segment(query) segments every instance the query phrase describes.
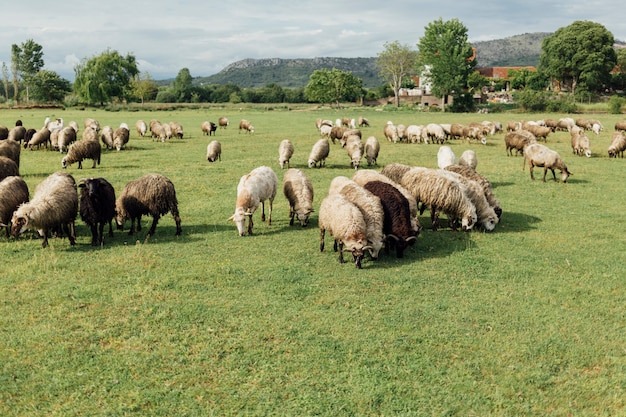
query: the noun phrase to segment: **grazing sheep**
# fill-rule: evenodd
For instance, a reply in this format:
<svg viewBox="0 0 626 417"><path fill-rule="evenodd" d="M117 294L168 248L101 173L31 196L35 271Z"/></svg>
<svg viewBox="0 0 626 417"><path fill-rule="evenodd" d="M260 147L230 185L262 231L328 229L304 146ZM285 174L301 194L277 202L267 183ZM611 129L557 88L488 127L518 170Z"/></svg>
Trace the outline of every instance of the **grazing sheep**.
<svg viewBox="0 0 626 417"><path fill-rule="evenodd" d="M502 210L500 203L495 197L492 190L492 186L489 180L484 175L480 174L470 167L459 165L452 165L445 168L446 170L455 172L477 182L482 188L486 199L498 217L501 218Z"/></svg>
<svg viewBox="0 0 626 417"><path fill-rule="evenodd" d="M0 181L7 177L14 176L19 176L19 168L15 162L11 159L5 156L0 156ZM0 198L2 198L1 194Z"/></svg>
<svg viewBox="0 0 626 417"><path fill-rule="evenodd" d="M29 191L26 183L20 176L8 176L0 180L0 227L6 227L6 236L9 237L11 219L14 212L21 204L29 201Z"/></svg>
<svg viewBox="0 0 626 417"><path fill-rule="evenodd" d="M626 136L623 132L617 131L613 133L611 143L608 149L609 158L617 158L618 155L623 158L624 156L624 150L626 150Z"/></svg>
<svg viewBox="0 0 626 417"><path fill-rule="evenodd" d="M411 221L411 213L408 199L394 186L389 183L381 181L371 181L364 184L365 189L380 199L383 210L383 233L385 237L387 251L391 248L395 249L397 258L403 258L405 249L410 245L414 244L416 240L418 231L414 231Z"/></svg>
<svg viewBox="0 0 626 417"><path fill-rule="evenodd" d="M375 136L371 136L366 140L365 147L365 155L368 165L368 166L373 165L377 165L377 159L380 149L380 144Z"/></svg>
<svg viewBox="0 0 626 417"><path fill-rule="evenodd" d="M362 132L358 129L345 129L340 139L340 144L342 148L345 147L347 142L350 137L357 137L360 141L362 138Z"/></svg>
<svg viewBox="0 0 626 417"><path fill-rule="evenodd" d="M98 132L100 131L100 126L99 121L96 120L92 118L86 118L84 121L84 128L86 129L90 128Z"/></svg>
<svg viewBox="0 0 626 417"><path fill-rule="evenodd" d="M47 148L50 141L51 132L48 128L44 127L34 133L32 137L28 142L28 146L31 151L36 145L38 149L42 144Z"/></svg>
<svg viewBox="0 0 626 417"><path fill-rule="evenodd" d="M385 137L388 141L393 143L397 143L398 139L398 134L397 127L390 121L388 121L385 126L384 125L383 132Z"/></svg>
<svg viewBox="0 0 626 417"><path fill-rule="evenodd" d="M330 131L329 136L329 137L334 145L336 140L341 140L341 137L342 139L344 133L347 129L341 126L333 126Z"/></svg>
<svg viewBox="0 0 626 417"><path fill-rule="evenodd" d="M421 139L422 135L423 126L419 125L411 125L407 126L406 131L407 141L411 143L419 143Z"/></svg>
<svg viewBox="0 0 626 417"><path fill-rule="evenodd" d="M359 116L358 119L358 124L357 122L358 127L366 127L364 126L370 127L370 124L368 119L361 116Z"/></svg>
<svg viewBox="0 0 626 417"><path fill-rule="evenodd" d="M214 123L209 121L205 121L201 124L201 128L203 135L207 135L212 136L210 135L215 135L217 129L217 125Z"/></svg>
<svg viewBox="0 0 626 417"><path fill-rule="evenodd" d="M319 168L325 165L325 161L329 154L330 149L330 145L327 139L321 138L313 146L308 159L308 167L310 168L317 167L319 163Z"/></svg>
<svg viewBox="0 0 626 417"><path fill-rule="evenodd" d="M5 140L8 138L9 134L9 130L7 126L0 125L0 140Z"/></svg>
<svg viewBox="0 0 626 417"><path fill-rule="evenodd" d="M357 206L349 201L342 194L332 194L323 199L319 210L318 223L320 231L320 252L323 252L325 245L324 237L327 230L334 239L334 250L339 252L339 262L344 264L343 252L351 252L356 268L362 268L362 262L365 250L369 250L370 246L367 243L367 231L366 224L361 211Z"/></svg>
<svg viewBox="0 0 626 417"><path fill-rule="evenodd" d="M520 153L524 154L524 149L528 144L536 143L536 139L532 139L532 138L521 133L523 131L515 131L513 132L509 132L506 134L504 139L507 156L512 156L514 148L516 151L516 156Z"/></svg>
<svg viewBox="0 0 626 417"><path fill-rule="evenodd" d="M425 126L426 134L430 143L436 143L443 144L445 140L446 136L445 132L443 128L440 124L430 123Z"/></svg>
<svg viewBox="0 0 626 417"><path fill-rule="evenodd" d="M26 128L20 125L21 126L16 126L10 129L7 136L7 139L11 139L16 141L20 143L24 140L26 132Z"/></svg>
<svg viewBox="0 0 626 417"><path fill-rule="evenodd" d="M265 201L269 201L268 225L271 225L271 218L273 206L273 201L277 191L278 178L272 169L266 166L262 166L252 170L250 173L241 177L237 189L237 198L235 212L228 220L234 222L237 228L240 237L245 235L245 220L248 216L248 226L247 231L249 235L252 235L253 229L253 215L260 203L262 207L262 212L261 221L265 221Z"/></svg>
<svg viewBox="0 0 626 417"><path fill-rule="evenodd" d="M98 246L103 244L103 233L105 225L108 224L109 228L109 237L113 237L113 230L112 223L116 213L115 208L116 200L114 188L105 178L87 178L79 180L78 186L80 195L79 199L80 207L79 211L81 218L90 228L92 237L91 246Z"/></svg>
<svg viewBox="0 0 626 417"><path fill-rule="evenodd" d="M116 201L116 216L115 218L118 229L122 230L125 222L130 219L131 225L129 234L132 235L137 231L141 231L141 215L149 215L153 217L151 226L145 238L147 238L153 235L160 217L170 212L176 224L176 230L175 235L179 236L182 231L175 188L171 180L164 176L159 174L148 174L127 183ZM137 225L135 230L135 220Z"/></svg>
<svg viewBox="0 0 626 417"><path fill-rule="evenodd" d="M348 155L351 161L351 165L355 170L359 167L364 151L364 145L361 141L361 138L355 135L347 137L345 148Z"/></svg>
<svg viewBox="0 0 626 417"><path fill-rule="evenodd" d="M175 138L182 139L184 136L184 130L182 125L178 122L171 122L170 121L169 126L172 132L172 137L177 137Z"/></svg>
<svg viewBox="0 0 626 417"><path fill-rule="evenodd" d="M44 122L44 126L42 126L46 128L51 132L52 132L56 130L61 130L64 126L64 122L62 118L58 118L54 120L52 120L48 117L47 117Z"/></svg>
<svg viewBox="0 0 626 417"><path fill-rule="evenodd" d="M290 226L293 225L296 216L302 227L306 227L308 225L310 214L314 212L313 205L314 192L312 184L309 178L305 175L303 171L293 168L286 170L283 179L283 193L289 203L289 208Z"/></svg>
<svg viewBox="0 0 626 417"><path fill-rule="evenodd" d="M400 184L412 193L416 200L422 203L422 208L430 206L432 229L437 231L438 225L438 216L440 211L445 213L448 217L449 223L452 229L456 231L456 220L461 220L462 230L467 231L472 229L477 220L476 208L468 197L465 185L450 178L441 170L417 167L412 167L402 177Z"/></svg>
<svg viewBox="0 0 626 417"><path fill-rule="evenodd" d="M207 146L207 153L206 158L208 162L214 162L217 160L221 161L221 143L216 140L212 140Z"/></svg>
<svg viewBox="0 0 626 417"><path fill-rule="evenodd" d="M576 124L575 125L575 120L572 118L566 117L568 118L561 118L557 121L557 125L555 130L563 131L567 131L569 132Z"/></svg>
<svg viewBox="0 0 626 417"><path fill-rule="evenodd" d="M483 187L476 181L460 174L449 170L442 171L452 179L459 182L465 186L466 195L475 206L477 218L477 225L488 231L493 231L496 225L499 221L499 217L492 206L489 203L485 195Z"/></svg>
<svg viewBox="0 0 626 417"><path fill-rule="evenodd" d="M601 131L605 130L604 129L601 123L597 122L595 122L592 124L592 128L591 130L597 135L599 135Z"/></svg>
<svg viewBox="0 0 626 417"><path fill-rule="evenodd" d="M57 144L58 148L61 153L68 150L69 146L76 141L76 131L72 126L67 126L60 130L57 135Z"/></svg>
<svg viewBox="0 0 626 417"><path fill-rule="evenodd" d="M148 128L148 127L145 121L140 119L141 120L137 120L135 124L136 132L142 137L144 137L146 135Z"/></svg>
<svg viewBox="0 0 626 417"><path fill-rule="evenodd" d="M282 170L285 168L285 164L289 168L290 159L294 152L294 148L293 144L290 140L286 139L281 141L278 151L279 155L278 161Z"/></svg>
<svg viewBox="0 0 626 417"><path fill-rule="evenodd" d="M545 142L547 142L547 137L552 131L549 127L545 126L535 125L529 125L523 130L526 130L530 132L534 135L537 140L541 139Z"/></svg>
<svg viewBox="0 0 626 417"><path fill-rule="evenodd" d="M102 143L106 146L107 149L113 149L114 146L113 141L113 130L111 126L106 125L102 127L100 135ZM85 129L85 133L89 131L97 134L94 129ZM84 133L82 140L86 140L84 136L86 135ZM89 134L90 138L93 134Z"/></svg>
<svg viewBox="0 0 626 417"><path fill-rule="evenodd" d="M119 152L128 142L130 133L128 127L121 126L114 130L113 137L113 147Z"/></svg>
<svg viewBox="0 0 626 417"><path fill-rule="evenodd" d="M254 127L251 123L251 122L245 119L242 119L239 124L239 132L240 134L243 129L244 133L254 133Z"/></svg>
<svg viewBox="0 0 626 417"><path fill-rule="evenodd" d="M23 146L25 150L27 148L30 141L37 131L36 129L30 128L31 129L27 129L24 137Z"/></svg>
<svg viewBox="0 0 626 417"><path fill-rule="evenodd" d="M477 166L477 158L476 153L472 150L465 150L460 157L458 161L458 164L462 166L466 166L471 168L475 170Z"/></svg>
<svg viewBox="0 0 626 417"><path fill-rule="evenodd" d="M0 141L0 156L4 156L12 160L16 163L16 164L19 169L20 163L21 150L19 142L12 139L7 139Z"/></svg>
<svg viewBox="0 0 626 417"><path fill-rule="evenodd" d="M160 123L160 122L156 120L152 120L150 123L149 128L151 132L151 136L153 139L160 140L163 144L168 138L168 131L172 132L170 128L169 130L169 125L164 125Z"/></svg>
<svg viewBox="0 0 626 417"><path fill-rule="evenodd" d="M330 125L323 124L319 129L321 136L325 137L330 138L332 130L334 126Z"/></svg>
<svg viewBox="0 0 626 417"><path fill-rule="evenodd" d="M591 130L592 128L592 123L588 120L584 118L578 118L574 120L576 125L577 126L584 130Z"/></svg>
<svg viewBox="0 0 626 417"><path fill-rule="evenodd" d="M552 172L554 181L557 181L554 169L559 169L561 172L561 176L563 183L567 182L567 178L573 174L569 172L564 162L560 156L556 151L550 149L544 145L538 144L529 144L524 151L524 157L523 170L527 161L528 161L531 179L534 179L533 169L535 166L544 168L543 182L545 182L548 168Z"/></svg>
<svg viewBox="0 0 626 417"><path fill-rule="evenodd" d="M438 151L437 156L438 166L441 170L450 165L456 165L456 157L452 149L448 146L441 146Z"/></svg>
<svg viewBox="0 0 626 417"><path fill-rule="evenodd" d="M406 131L407 127L403 124L398 124L396 127L398 135L398 141L406 141L407 137L407 135Z"/></svg>
<svg viewBox="0 0 626 417"><path fill-rule="evenodd" d="M101 146L99 142L90 140L82 140L73 143L68 149L67 154L62 159L62 166L64 169L75 162L78 162L78 169L82 169L82 163L83 159L92 159L93 163L92 168L96 168L97 163L99 165L101 161Z"/></svg>
<svg viewBox="0 0 626 417"><path fill-rule="evenodd" d="M588 136L582 132L578 133L571 133L571 145L573 154L580 156L584 155L587 157L591 157L590 141Z"/></svg>
<svg viewBox="0 0 626 417"><path fill-rule="evenodd" d="M224 129L229 125L229 121L228 118L224 117L220 117L218 120L218 123L219 127Z"/></svg>
<svg viewBox="0 0 626 417"><path fill-rule="evenodd" d="M409 165L398 163L392 163L382 167L381 174L387 177L400 185L403 176L407 172L413 167Z"/></svg>
<svg viewBox="0 0 626 417"><path fill-rule="evenodd" d="M71 245L75 245L75 220L78 210L78 197L75 180L70 174L58 172L50 175L37 186L32 199L28 202L21 204L13 214L12 219L11 235L16 238L27 229L36 229L43 238L42 247L45 248L48 244L48 231L60 229L67 235Z"/></svg>
<svg viewBox="0 0 626 417"><path fill-rule="evenodd" d="M344 176L338 176L333 179L329 188L329 195L334 194L341 194L349 201L357 206L361 212L366 225L366 233L368 244L371 248L369 250L372 259L377 259L380 250L384 245L385 238L383 230L385 215L380 198L370 192L354 181Z"/></svg>

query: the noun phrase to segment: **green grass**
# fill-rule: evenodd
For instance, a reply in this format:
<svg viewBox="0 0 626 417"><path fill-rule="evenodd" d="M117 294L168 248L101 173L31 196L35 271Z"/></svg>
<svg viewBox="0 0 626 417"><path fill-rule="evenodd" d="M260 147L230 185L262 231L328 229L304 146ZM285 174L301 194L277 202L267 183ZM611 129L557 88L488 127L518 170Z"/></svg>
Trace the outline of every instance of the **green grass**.
<svg viewBox="0 0 626 417"><path fill-rule="evenodd" d="M149 223L135 237L119 231L100 248L91 248L89 230L77 219L78 245L71 247L66 239L52 238L48 248L41 249L41 240L28 233L15 240L0 235L0 416L58 416L99 415L192 416L225 415L603 416L626 414L626 288L624 230L624 159L608 159L606 152L617 115L597 115L607 129L599 136L591 135L593 158L573 157L567 132L548 136L548 145L561 153L573 174L568 183L531 181L520 157L506 157L502 135L490 138L487 145L450 143L457 156L470 147L478 153L478 170L489 178L505 212L494 233L424 231L402 260L383 253L378 261L365 260L362 270L338 262L330 244L320 254L316 212L308 228L289 227L287 201L279 190L270 227L255 214L255 236L238 237L235 226L227 220L234 210L238 178L260 165L272 166L282 180L277 158L279 141L289 137L296 147L291 166L303 169L313 182L317 208L335 175L353 175L346 153L334 144L324 169L305 168L310 148L318 138L314 119L364 115L373 123L363 134L381 139L380 166L393 161L436 168L437 145L392 144L381 140L385 121L407 124L555 118L563 115L461 114L382 112L360 108L288 111L277 109L227 107L223 108L148 112L3 110L0 123L9 126L19 117L27 127L40 127L46 116L64 117L65 121L94 117L111 126L140 119L182 122L187 137L161 144L132 132L127 151L105 151L99 168L78 170L76 163L67 170L77 178L103 175L120 192L125 183L151 171L167 175L176 185L184 232L177 238L170 214L162 218L152 239L144 240ZM61 169L61 154L42 150L22 152L21 172L32 190L46 175ZM232 126L216 133L223 147L222 161L210 164L204 160L208 137L201 135L200 123L228 115ZM252 120L255 135L238 134L236 126L240 118ZM428 228L427 213L420 220Z"/></svg>

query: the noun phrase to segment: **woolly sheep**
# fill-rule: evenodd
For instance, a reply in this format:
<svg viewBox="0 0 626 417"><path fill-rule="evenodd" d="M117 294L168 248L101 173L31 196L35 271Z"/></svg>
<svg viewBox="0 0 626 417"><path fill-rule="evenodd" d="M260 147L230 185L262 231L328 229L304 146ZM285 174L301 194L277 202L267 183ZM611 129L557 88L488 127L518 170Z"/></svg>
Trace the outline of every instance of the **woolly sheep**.
<svg viewBox="0 0 626 417"><path fill-rule="evenodd" d="M454 153L450 147L444 145L439 148L437 155L438 166L441 170L448 166L456 164L456 157Z"/></svg>
<svg viewBox="0 0 626 417"><path fill-rule="evenodd" d="M184 130L182 125L178 122L171 122L170 121L169 126L172 132L172 137L177 137L175 138L182 139L184 136Z"/></svg>
<svg viewBox="0 0 626 417"><path fill-rule="evenodd" d="M592 128L592 123L588 120L584 118L576 118L575 121L576 126L579 126L581 129L586 130L591 130Z"/></svg>
<svg viewBox="0 0 626 417"><path fill-rule="evenodd" d="M128 128L121 126L114 130L113 137L113 147L119 152L128 142L130 133Z"/></svg>
<svg viewBox="0 0 626 417"><path fill-rule="evenodd" d="M17 165L13 160L9 158L4 156L0 156L0 180L10 176L19 176L19 169Z"/></svg>
<svg viewBox="0 0 626 417"><path fill-rule="evenodd" d="M333 179L329 188L329 195L334 194L341 194L349 201L357 206L361 212L366 225L366 233L368 244L371 248L369 250L372 259L377 259L380 251L384 245L385 238L383 230L385 215L382 204L379 198L354 181L344 176L338 176Z"/></svg>
<svg viewBox="0 0 626 417"><path fill-rule="evenodd" d="M233 221L237 227L239 236L245 236L245 220L248 216L248 226L247 231L249 235L252 235L253 229L253 215L260 203L262 207L262 212L261 221L265 221L265 201L269 201L269 208L267 222L270 226L274 199L277 191L277 186L278 180L276 175L270 167L262 166L252 170L249 174L242 176L237 187L237 198L235 212L228 220Z"/></svg>
<svg viewBox="0 0 626 417"><path fill-rule="evenodd" d="M71 175L61 172L57 172L50 175L37 185L32 199L28 202L21 204L13 214L12 219L11 235L16 238L26 230L36 230L43 238L42 247L45 248L48 244L48 232L60 228L67 236L72 247L76 241L75 228L75 220L78 210L78 197L75 180Z"/></svg>
<svg viewBox="0 0 626 417"><path fill-rule="evenodd" d="M221 161L221 143L216 140L212 140L207 146L207 153L206 158L208 162L214 162L217 160Z"/></svg>
<svg viewBox="0 0 626 417"><path fill-rule="evenodd" d="M329 136L333 144L337 141L335 140L341 140L346 129L344 127L340 126L333 126L330 131Z"/></svg>
<svg viewBox="0 0 626 417"><path fill-rule="evenodd" d="M398 141L406 141L407 137L407 133L406 131L407 127L403 124L399 124L396 126L398 137Z"/></svg>
<svg viewBox="0 0 626 417"><path fill-rule="evenodd" d="M475 170L477 166L477 157L475 151L471 150L468 149L463 152L458 161L458 164L462 166L466 166L471 168Z"/></svg>
<svg viewBox="0 0 626 417"><path fill-rule="evenodd" d="M555 130L567 131L569 132L575 124L575 120L572 118L566 117L568 118L560 118L557 122L556 128Z"/></svg>
<svg viewBox="0 0 626 417"><path fill-rule="evenodd" d="M92 159L93 163L92 168L96 168L97 163L99 165L101 161L101 144L97 141L82 140L73 143L68 149L67 154L62 159L62 166L64 169L75 162L78 162L78 169L82 169L82 163L83 159Z"/></svg>
<svg viewBox="0 0 626 417"><path fill-rule="evenodd" d="M321 138L314 144L310 153L308 160L308 167L311 168L319 166L320 168L325 165L325 161L329 154L330 149L330 145L327 139Z"/></svg>
<svg viewBox="0 0 626 417"><path fill-rule="evenodd" d="M390 121L388 121L385 126L384 125L383 132L386 139L390 142L397 143L398 139L398 132L396 126Z"/></svg>
<svg viewBox="0 0 626 417"><path fill-rule="evenodd" d="M144 137L146 135L147 131L147 125L144 120L140 120L142 119L136 121L135 126L137 133L142 137Z"/></svg>
<svg viewBox="0 0 626 417"><path fill-rule="evenodd" d="M582 132L580 133L575 133L571 135L571 145L573 154L580 156L584 155L587 157L591 157L590 141L588 136Z"/></svg>
<svg viewBox="0 0 626 417"><path fill-rule="evenodd" d="M113 129L111 126L105 125L107 126L102 127L101 134L101 139L102 143L106 146L107 149L113 149L114 146L113 141ZM85 132L89 131L98 134L92 129L85 129ZM84 136L82 140L86 140Z"/></svg>
<svg viewBox="0 0 626 417"><path fill-rule="evenodd" d="M38 149L42 144L47 148L48 144L50 140L51 131L45 127L35 132L31 139L28 142L28 146L32 151L36 145Z"/></svg>
<svg viewBox="0 0 626 417"><path fill-rule="evenodd" d="M345 148L351 162L351 166L356 170L359 166L364 152L364 145L362 142L360 137L356 136L349 136L347 139Z"/></svg>
<svg viewBox="0 0 626 417"><path fill-rule="evenodd" d="M109 227L109 237L113 237L113 230L112 223L116 213L115 208L116 200L114 188L105 178L86 178L78 181L79 197L79 212L82 220L90 227L92 237L91 246L97 246L102 245L104 240L104 228L107 223Z"/></svg>
<svg viewBox="0 0 626 417"><path fill-rule="evenodd" d="M7 139L11 139L16 141L19 143L23 141L25 137L26 132L26 128L22 126L15 126L9 130L7 137Z"/></svg>
<svg viewBox="0 0 626 417"><path fill-rule="evenodd" d="M330 138L332 130L334 126L326 125L325 124L321 126L319 130L322 136Z"/></svg>
<svg viewBox="0 0 626 417"><path fill-rule="evenodd" d="M346 146L348 139L352 137L357 137L360 141L362 138L362 132L358 129L345 129L340 139L340 144L342 148Z"/></svg>
<svg viewBox="0 0 626 417"><path fill-rule="evenodd" d="M76 141L76 132L73 127L68 126L58 131L57 141L57 145L60 152L67 151L69 146Z"/></svg>
<svg viewBox="0 0 626 417"><path fill-rule="evenodd" d="M286 139L281 141L278 151L279 155L278 161L281 169L285 169L285 164L289 168L290 159L294 152L294 148L293 144L290 140Z"/></svg>
<svg viewBox="0 0 626 417"><path fill-rule="evenodd" d="M86 118L84 121L84 128L86 129L90 128L98 132L100 131L100 124L98 120L91 118Z"/></svg>
<svg viewBox="0 0 626 417"><path fill-rule="evenodd" d="M433 143L437 143L441 144L444 143L446 137L445 132L442 126L438 124L434 123L430 123L425 126L426 132L427 137L428 135L429 142Z"/></svg>
<svg viewBox="0 0 626 417"><path fill-rule="evenodd" d="M507 156L513 156L513 150L517 151L516 152L516 156L520 153L524 154L524 148L528 145L532 143L536 143L536 139L531 139L530 137L526 136L519 131L515 131L513 132L509 132L506 134L504 139Z"/></svg>
<svg viewBox="0 0 626 417"><path fill-rule="evenodd" d="M116 201L116 216L115 218L118 229L122 230L125 222L130 219L131 225L129 234L132 235L137 231L141 231L141 219L142 215L149 215L153 217L151 226L146 236L146 239L153 235L160 217L170 212L176 224L176 230L175 235L179 236L182 231L175 188L171 180L160 174L151 173L138 178L127 183L118 197ZM135 220L137 225L135 230Z"/></svg>
<svg viewBox="0 0 626 417"><path fill-rule="evenodd" d="M407 141L411 143L419 143L421 139L423 126L419 125L411 125L407 126L406 131Z"/></svg>
<svg viewBox="0 0 626 417"><path fill-rule="evenodd" d="M626 135L622 132L618 131L613 133L611 143L608 149L609 158L617 158L618 155L623 158L624 154L624 150L626 150Z"/></svg>
<svg viewBox="0 0 626 417"><path fill-rule="evenodd" d="M371 136L366 140L364 149L366 159L368 164L368 166L373 165L377 165L377 160L380 149L380 144L375 136Z"/></svg>
<svg viewBox="0 0 626 417"><path fill-rule="evenodd" d="M20 163L21 150L19 142L12 139L7 139L0 141L0 156L4 156L12 160L16 163L16 164L19 169Z"/></svg>
<svg viewBox="0 0 626 417"><path fill-rule="evenodd" d="M218 123L219 127L224 129L229 125L229 121L228 118L224 117L220 117L218 120Z"/></svg>
<svg viewBox="0 0 626 417"><path fill-rule="evenodd" d="M552 131L549 127L545 126L533 125L529 125L525 130L529 131L530 132L535 136L537 140L541 139L545 142L547 142L547 138L550 133L552 133Z"/></svg>
<svg viewBox="0 0 626 417"><path fill-rule="evenodd" d="M201 125L202 134L212 136L210 135L215 135L216 129L217 131L217 126L215 123L208 121L204 121Z"/></svg>
<svg viewBox="0 0 626 417"><path fill-rule="evenodd" d="M6 227L6 236L9 237L11 219L14 212L20 205L29 201L29 191L26 183L20 176L8 176L0 181L0 227Z"/></svg>
<svg viewBox="0 0 626 417"><path fill-rule="evenodd" d="M464 138L464 125L456 123L452 123L450 127L450 135L451 139L460 139Z"/></svg>
<svg viewBox="0 0 626 417"><path fill-rule="evenodd" d="M239 123L239 132L240 134L243 129L244 133L254 133L254 127L251 123L251 122L245 119L242 119Z"/></svg>
<svg viewBox="0 0 626 417"><path fill-rule="evenodd" d="M164 125L160 123L160 122L156 120L152 120L150 123L149 128L151 132L151 136L153 139L160 140L162 143L169 139L168 133L171 133L171 130L168 125Z"/></svg>
<svg viewBox="0 0 626 417"><path fill-rule="evenodd" d="M320 231L320 252L323 252L325 245L325 234L327 230L334 239L334 250L339 252L339 262L344 264L343 252L351 252L356 268L362 268L362 262L365 250L369 250L370 246L367 243L367 230L365 221L361 212L357 206L349 201L342 194L332 194L323 199L320 206L318 220L318 224Z"/></svg>
<svg viewBox="0 0 626 417"><path fill-rule="evenodd" d="M603 131L604 130L602 124L598 123L594 123L592 124L592 128L591 130L597 135L599 135L601 131Z"/></svg>
<svg viewBox="0 0 626 417"><path fill-rule="evenodd" d="M309 178L305 175L303 171L294 168L286 169L283 179L283 193L289 204L289 208L290 226L293 226L296 216L302 227L307 227L310 215L314 211L313 206L314 193L313 186Z"/></svg>
<svg viewBox="0 0 626 417"><path fill-rule="evenodd" d="M480 174L470 167L459 165L452 165L445 168L447 170L457 173L475 181L481 186L486 199L498 217L501 218L502 210L500 203L493 194L492 186L489 180L484 175Z"/></svg>
<svg viewBox="0 0 626 417"><path fill-rule="evenodd" d="M370 125L369 121L368 119L361 116L359 116L358 119L358 124L357 122L358 127L365 127L365 126L369 127Z"/></svg>
<svg viewBox="0 0 626 417"><path fill-rule="evenodd" d="M403 175L413 167L405 164L397 163L392 163L382 167L381 174L385 176L399 184L401 184L401 182Z"/></svg>
<svg viewBox="0 0 626 417"><path fill-rule="evenodd" d="M6 140L8 137L10 132L7 126L0 125L0 140Z"/></svg>
<svg viewBox="0 0 626 417"><path fill-rule="evenodd" d="M523 170L527 161L529 165L530 176L534 181L533 169L535 166L544 168L543 182L545 182L548 169L552 172L554 181L557 181L554 169L560 169L562 181L565 183L568 177L573 174L569 172L564 162L560 156L556 151L550 149L546 146L541 144L529 144L524 151L524 157Z"/></svg>
<svg viewBox="0 0 626 417"><path fill-rule="evenodd" d="M61 130L64 126L64 122L62 118L58 118L54 120L52 120L48 117L47 117L44 122L44 126L43 127L47 128L51 133L55 130Z"/></svg>

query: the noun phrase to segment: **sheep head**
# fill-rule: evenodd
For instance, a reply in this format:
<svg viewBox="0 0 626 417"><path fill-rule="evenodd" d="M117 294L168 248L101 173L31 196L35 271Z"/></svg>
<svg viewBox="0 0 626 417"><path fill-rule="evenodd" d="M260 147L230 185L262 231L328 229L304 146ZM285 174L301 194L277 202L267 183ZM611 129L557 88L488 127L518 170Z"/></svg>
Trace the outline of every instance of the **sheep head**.
<svg viewBox="0 0 626 417"><path fill-rule="evenodd" d="M227 220L234 222L237 228L239 236L245 236L245 220L247 216L252 216L252 213L250 211L246 211L241 207L237 207L234 214Z"/></svg>
<svg viewBox="0 0 626 417"><path fill-rule="evenodd" d="M28 229L29 223L29 218L27 214L21 215L14 214L11 221L12 224L11 229L11 237L17 238L23 232Z"/></svg>

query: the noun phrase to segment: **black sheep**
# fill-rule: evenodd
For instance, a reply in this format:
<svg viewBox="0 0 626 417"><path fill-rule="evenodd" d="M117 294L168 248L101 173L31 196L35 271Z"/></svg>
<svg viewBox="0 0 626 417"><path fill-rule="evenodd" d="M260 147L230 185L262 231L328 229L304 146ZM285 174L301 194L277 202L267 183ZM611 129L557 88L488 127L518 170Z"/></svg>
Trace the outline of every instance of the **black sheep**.
<svg viewBox="0 0 626 417"><path fill-rule="evenodd" d="M109 237L113 236L112 220L115 216L115 204L116 198L113 186L104 178L89 178L81 181L79 185L80 193L80 215L82 220L90 227L92 236L91 246L103 245L103 232L105 224L108 223L109 227Z"/></svg>
<svg viewBox="0 0 626 417"><path fill-rule="evenodd" d="M414 243L417 237L417 232L412 229L411 222L411 217L409 203L406 197L395 187L388 183L380 181L370 181L365 184L364 188L379 198L382 204L384 213L383 231L387 238L387 244L386 246L387 252L389 247L395 247L397 257L402 259L405 248Z"/></svg>

